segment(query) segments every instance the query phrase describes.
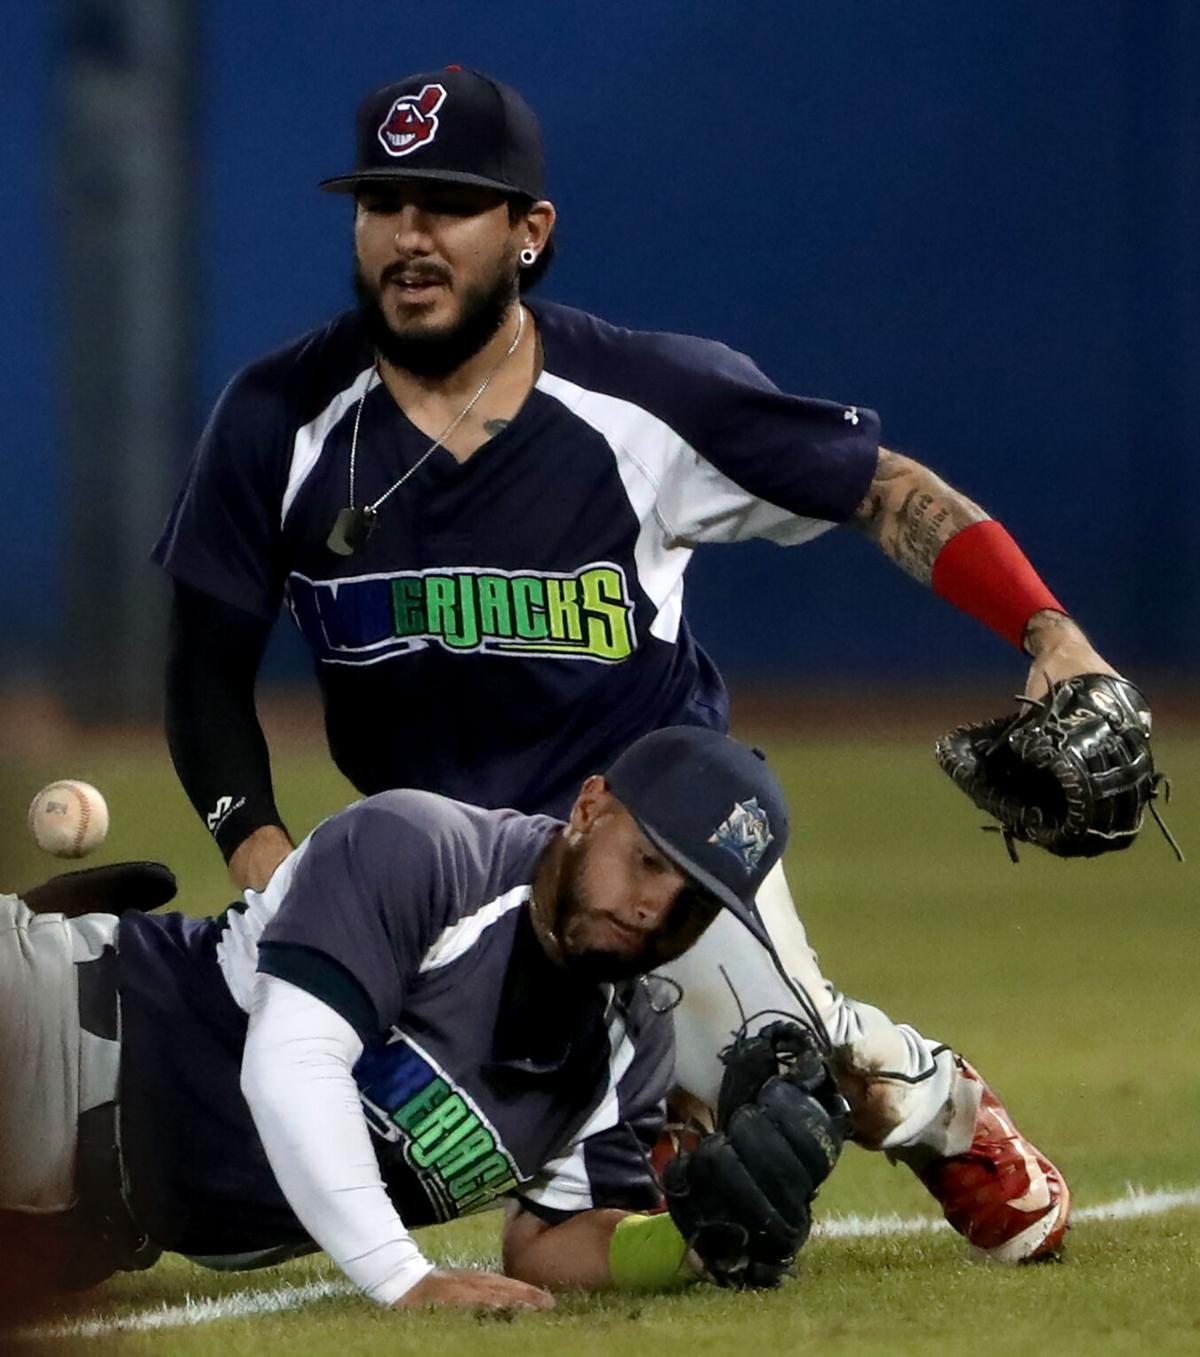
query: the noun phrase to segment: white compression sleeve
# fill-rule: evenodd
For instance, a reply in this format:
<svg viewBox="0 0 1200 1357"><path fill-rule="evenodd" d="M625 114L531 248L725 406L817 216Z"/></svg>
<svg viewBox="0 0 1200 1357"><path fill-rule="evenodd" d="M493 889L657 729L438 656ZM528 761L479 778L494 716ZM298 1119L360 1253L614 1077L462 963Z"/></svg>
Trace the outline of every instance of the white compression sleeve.
<svg viewBox="0 0 1200 1357"><path fill-rule="evenodd" d="M260 974L255 977L240 1083L275 1177L295 1214L315 1242L373 1299L386 1306L395 1302L433 1269L404 1226L384 1188L352 1071L364 1047L351 1025L326 1004L301 989L275 977Z"/></svg>

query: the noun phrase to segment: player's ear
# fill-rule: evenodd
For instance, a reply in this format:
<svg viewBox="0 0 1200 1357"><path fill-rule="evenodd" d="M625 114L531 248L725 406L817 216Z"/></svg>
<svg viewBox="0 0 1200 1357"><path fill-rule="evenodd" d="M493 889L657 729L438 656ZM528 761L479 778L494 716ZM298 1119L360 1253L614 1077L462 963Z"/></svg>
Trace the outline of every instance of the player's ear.
<svg viewBox="0 0 1200 1357"><path fill-rule="evenodd" d="M579 832L587 832L607 803L612 799L606 781L603 776L596 774L588 777L582 784L570 813L569 825L572 830Z"/></svg>
<svg viewBox="0 0 1200 1357"><path fill-rule="evenodd" d="M539 253L544 248L552 233L556 219L556 212L552 203L545 200L539 200L532 205L525 216L525 224L528 243Z"/></svg>

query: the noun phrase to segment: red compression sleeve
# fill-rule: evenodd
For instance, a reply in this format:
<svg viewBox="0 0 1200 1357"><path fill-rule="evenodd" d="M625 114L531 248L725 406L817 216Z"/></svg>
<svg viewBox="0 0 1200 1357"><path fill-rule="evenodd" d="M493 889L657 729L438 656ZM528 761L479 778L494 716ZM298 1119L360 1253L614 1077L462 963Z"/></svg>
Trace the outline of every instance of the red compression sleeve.
<svg viewBox="0 0 1200 1357"><path fill-rule="evenodd" d="M1042 609L1066 611L1050 592L1009 534L998 522L987 520L965 527L948 541L934 560L931 583L935 592L1021 649L1028 620Z"/></svg>

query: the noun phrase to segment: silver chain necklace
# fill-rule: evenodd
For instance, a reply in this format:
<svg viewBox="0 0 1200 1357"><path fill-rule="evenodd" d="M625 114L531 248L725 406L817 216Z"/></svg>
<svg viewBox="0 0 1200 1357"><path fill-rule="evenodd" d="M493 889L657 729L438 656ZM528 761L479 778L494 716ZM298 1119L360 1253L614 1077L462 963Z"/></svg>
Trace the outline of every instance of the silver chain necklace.
<svg viewBox="0 0 1200 1357"><path fill-rule="evenodd" d="M360 425L365 399L372 387L369 380L357 404L349 458L349 505L339 511L327 539L327 547L337 555L353 556L365 546L375 528L379 509L424 463L454 432L482 397L500 370L514 354L522 339L525 320L524 308L519 306L516 335L504 354L490 371L465 406L437 438L433 440L413 465L407 470L374 502L355 508L356 459Z"/></svg>

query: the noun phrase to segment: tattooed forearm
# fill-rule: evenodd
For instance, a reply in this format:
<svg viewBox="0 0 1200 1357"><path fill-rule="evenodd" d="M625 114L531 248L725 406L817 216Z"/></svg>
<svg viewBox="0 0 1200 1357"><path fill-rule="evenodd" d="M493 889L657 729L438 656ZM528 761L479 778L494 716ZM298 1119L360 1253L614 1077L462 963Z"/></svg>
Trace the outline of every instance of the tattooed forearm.
<svg viewBox="0 0 1200 1357"><path fill-rule="evenodd" d="M927 491L919 491L913 487L904 497L895 527L896 537L888 553L918 578L927 579L931 572L934 559L948 536L947 525L952 522L953 514L952 506Z"/></svg>
<svg viewBox="0 0 1200 1357"><path fill-rule="evenodd" d="M947 541L964 527L988 517L982 509L917 462L881 448L874 479L852 522L911 576L928 584L936 557Z"/></svg>
<svg viewBox="0 0 1200 1357"><path fill-rule="evenodd" d="M865 496L851 520L851 525L876 542L880 544L889 505L895 495L896 482L900 481L907 469L907 460L881 448L879 452L874 476Z"/></svg>

